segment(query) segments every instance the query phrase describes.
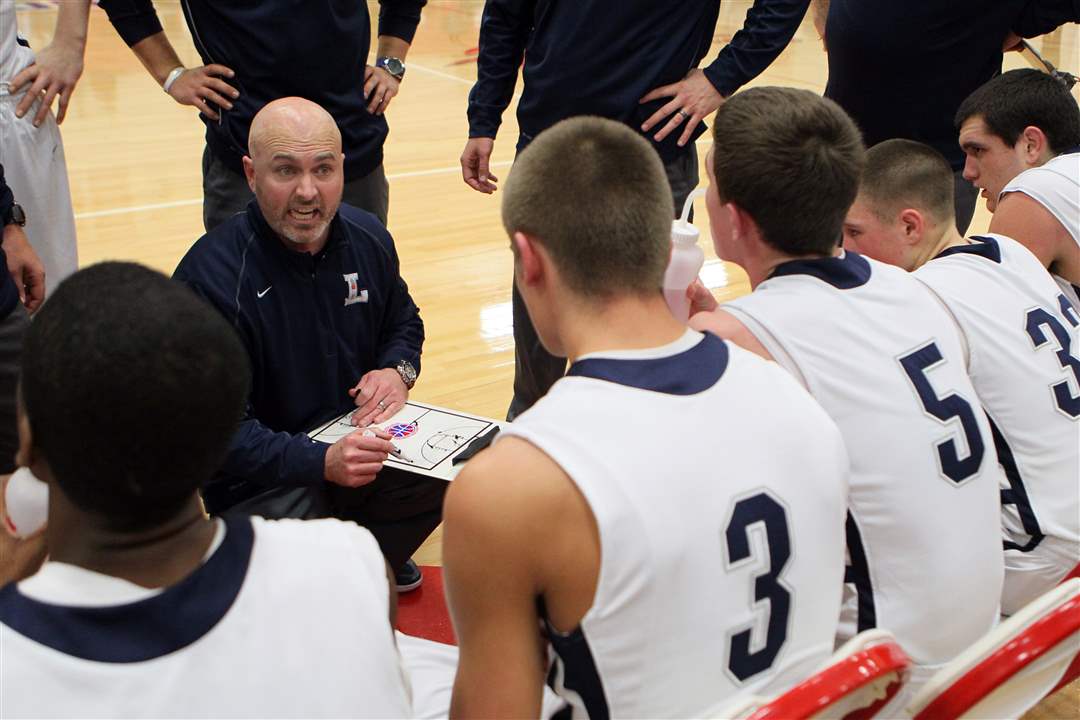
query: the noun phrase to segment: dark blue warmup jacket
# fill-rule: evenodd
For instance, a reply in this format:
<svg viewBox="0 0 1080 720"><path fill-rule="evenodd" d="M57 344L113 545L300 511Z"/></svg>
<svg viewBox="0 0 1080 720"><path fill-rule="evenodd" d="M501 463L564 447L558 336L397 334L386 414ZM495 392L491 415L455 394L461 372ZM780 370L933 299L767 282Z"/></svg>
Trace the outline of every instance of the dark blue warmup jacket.
<svg viewBox="0 0 1080 720"><path fill-rule="evenodd" d="M236 77L225 80L241 92L231 111L219 111L223 120L219 123L199 115L207 127L206 140L211 152L238 173L242 173L242 158L246 153L248 133L253 116L268 102L286 96L301 96L320 104L335 118L343 137L346 181L366 176L383 162L383 144L389 131L385 117L368 114L363 93L364 73L370 49L371 29L367 5L361 0L180 0L189 29L203 64L220 63L235 71ZM151 0L101 0L100 4L125 42L130 46L163 30ZM412 42L425 0L381 0L378 33Z"/></svg>
<svg viewBox="0 0 1080 720"><path fill-rule="evenodd" d="M832 0L827 18L826 41L828 48L829 77L826 94L846 110L862 130L867 147L892 137L916 140L933 146L947 158L956 171L963 167L964 159L953 117L966 96L1002 71L1002 44L1010 30L1023 37L1032 37L1049 32L1065 22L1080 21L1080 0Z"/></svg>
<svg viewBox="0 0 1080 720"><path fill-rule="evenodd" d="M236 328L249 354L253 380L247 415L238 428L222 469L211 482L219 493L227 489L231 504L274 487L322 484L327 445L309 440L305 433L355 406L347 392L367 371L395 366L405 359L419 371L424 331L419 312L400 276L399 263L392 238L374 215L343 204L332 223L326 247L316 256L291 250L269 227L254 199L245 210L197 241L180 262L173 275L206 299ZM367 300L349 303L351 273L356 273L356 296Z"/></svg>
<svg viewBox="0 0 1080 720"><path fill-rule="evenodd" d="M518 106L521 150L535 135L559 121L572 116L596 115L624 122L636 129L670 97L639 106L639 99L657 87L679 81L710 52L721 0L486 0L479 37L478 78L468 98L469 137L495 137L503 112L511 101L519 67L524 57L523 93ZM756 0L747 14L743 27L703 71L717 90L726 97L766 69L790 42L805 14L810 0ZM688 150L676 145L680 133L672 133L657 148L664 160L671 160Z"/></svg>

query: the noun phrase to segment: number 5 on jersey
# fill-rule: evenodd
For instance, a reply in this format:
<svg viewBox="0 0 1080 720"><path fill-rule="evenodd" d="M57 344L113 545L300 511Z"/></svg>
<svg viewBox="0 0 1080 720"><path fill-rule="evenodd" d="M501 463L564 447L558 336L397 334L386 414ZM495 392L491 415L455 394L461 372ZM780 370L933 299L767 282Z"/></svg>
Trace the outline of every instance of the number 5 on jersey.
<svg viewBox="0 0 1080 720"><path fill-rule="evenodd" d="M952 437L936 444L936 448L942 473L954 483L960 484L977 474L982 464L985 451L985 444L970 402L956 392L939 398L927 376L927 370L945 361L936 343L931 342L898 360L910 380L925 411L943 424L955 419L959 420L968 450L967 457L961 457L957 445L956 439Z"/></svg>

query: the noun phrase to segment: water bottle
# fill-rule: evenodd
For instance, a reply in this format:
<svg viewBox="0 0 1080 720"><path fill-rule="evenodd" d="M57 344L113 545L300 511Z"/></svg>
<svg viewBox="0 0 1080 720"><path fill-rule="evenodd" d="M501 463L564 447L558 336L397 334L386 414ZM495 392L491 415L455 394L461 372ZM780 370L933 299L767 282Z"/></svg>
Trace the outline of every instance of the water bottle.
<svg viewBox="0 0 1080 720"><path fill-rule="evenodd" d="M681 217L672 222L672 247L670 260L664 277L663 288L664 297L673 315L681 322L687 322L689 318L690 304L687 294L688 287L697 279L704 262L704 254L698 244L699 230L689 222L689 214L695 199L705 194L705 189L698 189L689 194L685 202Z"/></svg>
<svg viewBox="0 0 1080 720"><path fill-rule="evenodd" d="M5 511L3 520L8 532L18 537L27 537L43 527L47 521L48 501L48 486L36 478L28 468L20 467L9 478L5 492Z"/></svg>

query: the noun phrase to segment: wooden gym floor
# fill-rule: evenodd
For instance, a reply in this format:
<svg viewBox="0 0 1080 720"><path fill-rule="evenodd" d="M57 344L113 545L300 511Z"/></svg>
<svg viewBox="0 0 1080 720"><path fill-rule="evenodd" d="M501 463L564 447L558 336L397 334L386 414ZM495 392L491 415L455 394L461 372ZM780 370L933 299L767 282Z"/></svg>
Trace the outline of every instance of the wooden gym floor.
<svg viewBox="0 0 1080 720"><path fill-rule="evenodd" d="M499 193L489 197L472 191L461 181L458 159L467 136L466 99L475 77L475 59L482 0L430 0L407 60L408 75L387 113L391 129L384 163L391 185L389 226L401 255L402 271L422 312L427 332L422 375L412 395L416 399L492 417L502 417L510 398L513 367L510 302L511 254L499 220ZM201 159L204 132L193 108L179 106L162 92L110 26L103 10L92 9L85 70L62 129L76 218L81 265L108 259L135 260L170 274L185 250L201 235ZM754 84L790 85L822 92L827 77L826 59L809 15L790 46ZM705 209L700 206L697 218L709 262L704 276L720 297L733 297L749 291L743 272L716 259L709 242ZM55 21L55 1L19 2L18 27L36 49L48 44ZM200 65L177 0L156 0L155 5L167 33L186 65ZM1076 73L1080 30L1072 25L1034 43L1048 60ZM513 157L517 128L512 105L506 114L495 148L492 171L504 180ZM751 0L723 0L711 58L740 26ZM1074 686L1033 711L1031 718L1080 718L1080 689ZM416 556L423 565L440 563L440 535L438 530ZM990 217L981 206L969 232L985 231ZM1024 66L1021 58L1010 54L1005 68ZM702 163L709 141L698 142ZM368 2L372 17L377 17L378 3Z"/></svg>

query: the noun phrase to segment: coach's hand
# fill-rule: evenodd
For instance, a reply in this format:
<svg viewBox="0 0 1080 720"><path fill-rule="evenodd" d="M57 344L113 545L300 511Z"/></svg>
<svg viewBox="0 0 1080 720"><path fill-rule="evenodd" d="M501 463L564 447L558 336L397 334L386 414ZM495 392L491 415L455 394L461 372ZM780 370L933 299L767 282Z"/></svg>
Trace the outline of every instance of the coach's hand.
<svg viewBox="0 0 1080 720"><path fill-rule="evenodd" d="M684 125L683 133L678 141L678 146L683 146L689 141L695 127L707 116L718 109L724 103L724 97L716 89L699 68L693 68L681 82L655 88L638 101L643 104L660 98L671 97L672 99L646 120L641 129L646 132L670 116L666 124L653 137L658 143L680 126Z"/></svg>
<svg viewBox="0 0 1080 720"><path fill-rule="evenodd" d="M380 423L389 418L403 408L408 396L408 388L395 368L388 368L367 372L355 386L347 391L354 399L357 409L353 414L351 420L352 424L361 428Z"/></svg>
<svg viewBox="0 0 1080 720"><path fill-rule="evenodd" d="M239 91L220 78L234 78L235 72L224 65L211 64L204 66L187 69L176 79L170 87L168 94L180 104L195 107L212 120L219 120L220 116L208 103L213 102L220 108L231 110L233 106L231 101L239 97Z"/></svg>
<svg viewBox="0 0 1080 720"><path fill-rule="evenodd" d="M18 290L20 300L30 313L35 312L44 300L45 292L45 270L42 262L27 239L21 227L15 224L9 224L3 228L2 247L7 257L7 268Z"/></svg>
<svg viewBox="0 0 1080 720"><path fill-rule="evenodd" d="M386 70L368 65L365 70L364 83L364 97L368 99L367 109L369 113L378 116L383 114L392 100L398 93L400 86L400 81Z"/></svg>
<svg viewBox="0 0 1080 720"><path fill-rule="evenodd" d="M485 137L469 138L460 160L464 182L475 190L487 194L492 194L497 188L498 178L491 173L489 167L493 147L494 139Z"/></svg>
<svg viewBox="0 0 1080 720"><path fill-rule="evenodd" d="M29 111L34 101L41 97L42 101L33 120L34 126L40 126L47 116L55 98L59 97L57 123L63 123L71 96L83 71L83 48L77 45L55 41L38 52L34 63L21 71L11 80L11 95L16 94L27 83L32 84L15 109L16 116L21 118Z"/></svg>
<svg viewBox="0 0 1080 720"><path fill-rule="evenodd" d="M346 487L359 487L372 482L381 469L392 447L388 434L381 430L374 429L375 436L365 436L364 430L357 430L340 439L330 447L325 456L325 477L327 481Z"/></svg>

